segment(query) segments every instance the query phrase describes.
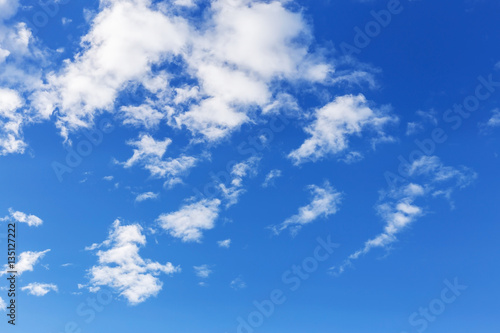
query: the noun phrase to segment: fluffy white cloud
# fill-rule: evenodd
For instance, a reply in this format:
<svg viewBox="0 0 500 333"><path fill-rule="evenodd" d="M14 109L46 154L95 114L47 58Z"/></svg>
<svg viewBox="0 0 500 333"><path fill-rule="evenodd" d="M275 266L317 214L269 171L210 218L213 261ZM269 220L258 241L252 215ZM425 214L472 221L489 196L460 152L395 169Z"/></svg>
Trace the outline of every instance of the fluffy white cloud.
<svg viewBox="0 0 500 333"><path fill-rule="evenodd" d="M277 234L286 229L291 227L291 233L296 234L300 228L304 225L312 222L318 218L323 217L325 218L336 213L342 199L342 194L334 189L327 181L322 186L310 185L308 187L312 195L312 201L307 205L299 208L299 210L297 214L290 217L278 226L273 226L272 230Z"/></svg>
<svg viewBox="0 0 500 333"><path fill-rule="evenodd" d="M387 108L378 109L374 109L370 107L368 102L363 95L347 95L345 96L337 97L334 101L321 108L316 110L314 115L315 119L305 130L311 137L307 139L299 148L291 152L288 156L293 160L295 164L299 164L309 161L316 161L321 159L326 156L336 154L346 150L349 146L349 138L352 136L360 136L365 131L371 130L379 137L385 137L384 128L387 124L395 121L397 119L387 114Z"/></svg>
<svg viewBox="0 0 500 333"><path fill-rule="evenodd" d="M102 0L101 10L93 20L91 30L82 40L83 52L79 54L60 71L49 76L46 88L38 94L37 99L40 112L48 118L57 107L60 113L58 124L65 136L69 130L88 126L99 109L112 111L116 97L131 82L143 82L148 81L152 65L163 62L167 58L179 53L185 42L188 32L188 27L182 18L168 16L151 8L149 1L140 1L128 0L112 1Z"/></svg>
<svg viewBox="0 0 500 333"><path fill-rule="evenodd" d="M18 257L17 261L15 265L15 269L19 275L27 271L33 271L34 267L38 262L41 259L51 250L47 249L48 250L38 252L34 251L30 251L22 252ZM0 271L0 276L5 275L10 270L7 264L6 264L3 271Z"/></svg>
<svg viewBox="0 0 500 333"><path fill-rule="evenodd" d="M5 217L0 219L1 220L5 221L6 220L12 220L16 222L29 224L27 225L31 226L35 226L36 227L42 225L43 221L38 217L34 215L29 214L29 215L19 211L15 211L11 208L9 208L10 217L8 216Z"/></svg>
<svg viewBox="0 0 500 333"><path fill-rule="evenodd" d="M158 198L159 193L148 192L143 193L138 195L137 196L135 200L136 202L140 202L151 199L155 199Z"/></svg>
<svg viewBox="0 0 500 333"><path fill-rule="evenodd" d="M53 284L35 283L31 283L26 286L22 287L21 290L26 291L27 291L28 294L36 296L43 296L50 292L51 291L55 291L55 292L59 291L57 286Z"/></svg>
<svg viewBox="0 0 500 333"><path fill-rule="evenodd" d="M192 52L184 57L199 83L200 93L205 98L198 104L192 105L189 111L174 117L178 125L184 125L194 133L200 133L209 140L218 140L252 119L248 113L255 107L264 109L273 104L274 80L287 80L291 81L302 80L312 83L325 80L332 68L317 57L308 53L311 38L309 28L300 12L293 12L285 8L281 1L261 2L242 0L219 0L211 3L212 19L207 30L194 37Z"/></svg>
<svg viewBox="0 0 500 333"><path fill-rule="evenodd" d="M163 265L148 259L143 259L139 254L140 248L146 246L146 238L142 232L142 227L137 224L122 226L118 219L113 224L108 237L103 243L90 246L86 250L91 250L100 249L97 253L98 258L98 265L92 267L89 271L91 288L95 291L102 286L107 286L115 290L128 301L132 305L142 303L150 297L156 296L161 289L163 284L157 277L160 273L171 274L180 271L180 268L174 266L169 262Z"/></svg>
<svg viewBox="0 0 500 333"><path fill-rule="evenodd" d="M3 301L2 297L0 297L0 311L6 311L6 304L4 300Z"/></svg>
<svg viewBox="0 0 500 333"><path fill-rule="evenodd" d="M180 238L185 242L200 242L202 235L202 231L213 229L215 225L215 221L218 217L221 201L218 199L207 200L209 199L204 199L195 203L184 205L178 211L166 214L163 214L158 217L157 222L162 229L168 232L172 237Z"/></svg>
<svg viewBox="0 0 500 333"><path fill-rule="evenodd" d="M15 153L24 153L27 144L23 141L21 127L25 119L23 114L19 109L24 106L24 101L16 91L9 89L0 88L0 156Z"/></svg>
<svg viewBox="0 0 500 333"><path fill-rule="evenodd" d="M231 239L225 239L227 240L222 240L217 242L218 246L221 247L225 248L229 248L231 244Z"/></svg>
<svg viewBox="0 0 500 333"><path fill-rule="evenodd" d="M155 128L159 125L161 120L165 118L165 115L160 112L150 105L145 104L138 106L122 106L120 109L123 119L123 124L136 126L139 127L141 126L147 129Z"/></svg>
<svg viewBox="0 0 500 333"><path fill-rule="evenodd" d="M208 278L212 273L213 272L208 265L204 264L205 265L197 266L193 266L194 269L197 276L204 279Z"/></svg>

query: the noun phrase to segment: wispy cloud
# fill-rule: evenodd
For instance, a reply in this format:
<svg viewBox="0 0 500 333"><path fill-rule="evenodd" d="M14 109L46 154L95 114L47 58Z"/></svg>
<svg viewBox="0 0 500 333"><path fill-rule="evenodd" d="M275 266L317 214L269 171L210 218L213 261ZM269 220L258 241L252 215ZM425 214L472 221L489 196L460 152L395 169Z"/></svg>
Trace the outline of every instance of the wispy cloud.
<svg viewBox="0 0 500 333"><path fill-rule="evenodd" d="M342 198L342 194L336 190L326 181L322 186L310 185L307 187L312 196L311 202L307 205L299 208L298 213L286 219L284 222L279 225L272 227L272 230L277 234L286 229L290 228L290 232L294 235L306 224L310 223L321 217L325 218L336 213L341 202Z"/></svg>
<svg viewBox="0 0 500 333"><path fill-rule="evenodd" d="M218 246L221 247L225 248L229 248L231 244L231 239L225 239L227 240L222 240L217 242Z"/></svg>
<svg viewBox="0 0 500 333"><path fill-rule="evenodd" d="M136 196L135 201L137 202L141 202L146 200L157 199L159 195L158 193L149 192L145 192L145 193L140 194Z"/></svg>
<svg viewBox="0 0 500 333"><path fill-rule="evenodd" d="M51 291L57 292L58 291L58 287L54 284L37 283L35 282L36 283L31 283L26 286L22 287L21 290L26 291L28 294L36 296L44 296Z"/></svg>

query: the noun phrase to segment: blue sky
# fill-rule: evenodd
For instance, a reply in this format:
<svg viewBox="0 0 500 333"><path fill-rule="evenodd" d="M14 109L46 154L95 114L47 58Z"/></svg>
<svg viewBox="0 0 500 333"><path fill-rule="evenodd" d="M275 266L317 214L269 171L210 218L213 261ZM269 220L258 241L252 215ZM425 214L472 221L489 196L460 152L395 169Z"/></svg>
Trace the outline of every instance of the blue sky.
<svg viewBox="0 0 500 333"><path fill-rule="evenodd" d="M8 324L7 255L0 259L0 308L2 332L132 332L143 330L198 333L227 332L343 332L498 332L499 218L500 48L498 44L500 3L492 0L428 1L330 0L308 1L192 0L158 1L145 0L45 1L0 0L0 241L5 247L8 222L17 222L17 327Z"/></svg>

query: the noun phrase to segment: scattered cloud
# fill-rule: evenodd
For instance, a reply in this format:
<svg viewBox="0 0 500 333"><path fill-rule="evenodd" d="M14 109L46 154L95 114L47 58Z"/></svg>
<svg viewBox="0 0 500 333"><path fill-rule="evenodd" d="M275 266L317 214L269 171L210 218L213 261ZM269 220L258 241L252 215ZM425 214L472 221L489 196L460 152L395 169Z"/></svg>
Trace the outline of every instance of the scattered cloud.
<svg viewBox="0 0 500 333"><path fill-rule="evenodd" d="M480 132L483 134L489 134L496 128L500 126L500 109L498 108L492 110L492 114L490 118L489 118L487 122L479 124Z"/></svg>
<svg viewBox="0 0 500 333"><path fill-rule="evenodd" d="M105 176L104 175L103 180L110 181L111 181L115 178L112 176Z"/></svg>
<svg viewBox="0 0 500 333"><path fill-rule="evenodd" d="M157 220L158 225L164 230L168 232L171 236L182 239L183 242L200 242L203 235L202 231L213 229L215 225L215 221L218 217L221 201L217 199L207 200L209 199L203 199L195 203L185 205L175 212L160 215Z"/></svg>
<svg viewBox="0 0 500 333"><path fill-rule="evenodd" d="M291 152L288 156L297 165L310 161L317 161L329 155L334 155L349 149L349 138L352 136L360 136L362 133L370 130L375 133L375 138L387 138L383 128L388 124L394 122L398 119L388 114L388 107L383 107L380 109L374 109L370 107L368 102L363 95L348 95L338 97L332 102L321 108L316 110L314 116L314 121L304 129L310 136L299 148Z"/></svg>
<svg viewBox="0 0 500 333"><path fill-rule="evenodd" d="M240 277L238 277L236 278L230 282L230 287L235 290L239 290L243 289L247 287L247 285L244 280Z"/></svg>
<svg viewBox="0 0 500 333"><path fill-rule="evenodd" d="M264 181L262 185L264 187L274 186L274 180L282 176L282 171L278 169L273 169L275 170L271 170L266 176Z"/></svg>
<svg viewBox="0 0 500 333"><path fill-rule="evenodd" d="M237 203L239 198L245 191L243 188L243 179L246 177L254 177L257 173L257 169L261 160L261 157L254 156L242 162L235 164L231 170L230 175L232 178L229 185L227 186L224 184L219 184L219 187L226 202L226 208L231 206Z"/></svg>
<svg viewBox="0 0 500 333"><path fill-rule="evenodd" d="M218 246L221 247L225 248L229 248L231 244L231 239L225 239L227 240L222 240L217 242Z"/></svg>
<svg viewBox="0 0 500 333"><path fill-rule="evenodd" d="M311 202L307 205L299 208L299 210L297 214L290 217L278 226L273 226L272 229L276 235L289 227L293 236L301 229L303 225L310 223L321 217L325 218L336 213L341 202L342 198L342 194L336 190L326 181L322 186L310 185L308 187L309 191L311 192L312 198Z"/></svg>
<svg viewBox="0 0 500 333"><path fill-rule="evenodd" d="M437 156L424 156L414 161L408 169L409 178L420 181L416 182L409 182L405 184L391 188L382 192L379 204L377 206L377 211L379 215L385 223L384 231L373 238L366 241L363 247L350 255L340 267L332 267L331 269L334 274L340 274L344 271L346 267L351 265L353 261L368 253L375 248L385 248L397 241L397 235L425 214L425 208L417 203L418 199L438 197L440 196L444 197L451 202L451 194L457 189L462 189L470 185L477 177L476 173L465 167L456 168L445 166Z"/></svg>
<svg viewBox="0 0 500 333"><path fill-rule="evenodd" d="M415 113L420 119L410 122L409 121L407 125L406 136L410 136L422 131L425 129L426 125L430 124L437 127L438 121L437 116L437 112L433 109L426 111L428 112L420 110Z"/></svg>
<svg viewBox="0 0 500 333"><path fill-rule="evenodd" d="M143 193L138 195L137 196L135 200L137 202L141 202L147 200L153 199L157 199L159 195L158 193L148 192Z"/></svg>
<svg viewBox="0 0 500 333"><path fill-rule="evenodd" d="M205 279L209 277L213 272L210 268L209 265L203 264L205 265L197 266L193 266L194 269L196 274L199 278Z"/></svg>
<svg viewBox="0 0 500 333"><path fill-rule="evenodd" d="M15 211L11 208L9 208L9 210L10 216L7 216L3 218L0 218L0 221L10 221L28 224L30 227L33 226L37 227L43 224L43 220L42 220L38 217L34 215L29 215L19 211Z"/></svg>
<svg viewBox="0 0 500 333"><path fill-rule="evenodd" d="M128 144L137 148L133 150L133 156L123 163L122 163L125 168L129 168L137 164L142 165L144 169L148 170L153 177L160 178L167 178L167 185L174 185L183 181L178 177L185 174L188 170L196 165L197 158L182 155L177 158L162 158L172 141L168 138L158 141L148 134L142 134L137 141L129 141Z"/></svg>
<svg viewBox="0 0 500 333"><path fill-rule="evenodd" d="M148 259L143 259L139 254L140 248L146 246L146 238L143 234L141 225L135 224L123 226L118 219L113 224L108 237L105 241L99 244L94 244L86 249L91 251L99 249L96 254L98 258L98 264L89 269L90 287L95 291L104 286L111 288L128 301L132 306L144 302L149 298L157 295L162 288L162 283L157 276L162 273L170 275L180 271L179 267L174 266L169 262L163 265Z"/></svg>
<svg viewBox="0 0 500 333"><path fill-rule="evenodd" d="M0 311L6 311L7 307L5 302L2 298L1 296L0 299Z"/></svg>
<svg viewBox="0 0 500 333"><path fill-rule="evenodd" d="M15 266L18 276L25 272L29 271L33 271L34 267L38 262L41 259L51 250L47 249L48 250L38 252L34 251L29 251L23 252L19 254L17 262ZM10 270L7 264L4 265L4 270L0 272L0 276L5 275Z"/></svg>
<svg viewBox="0 0 500 333"><path fill-rule="evenodd" d="M26 286L22 287L21 290L26 291L27 291L28 294L36 296L44 296L51 291L58 292L58 288L57 286L53 284L35 283L31 283Z"/></svg>

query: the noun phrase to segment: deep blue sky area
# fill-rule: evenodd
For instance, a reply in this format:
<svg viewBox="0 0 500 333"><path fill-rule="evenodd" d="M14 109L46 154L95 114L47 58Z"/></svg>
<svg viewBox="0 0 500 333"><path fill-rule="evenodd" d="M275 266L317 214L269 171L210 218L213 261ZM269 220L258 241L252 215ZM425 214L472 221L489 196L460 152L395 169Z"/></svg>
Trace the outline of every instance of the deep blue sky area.
<svg viewBox="0 0 500 333"><path fill-rule="evenodd" d="M167 333L333 333L498 332L499 293L500 107L500 2L492 0L331 0L309 1L194 0L160 1L139 0L51 1L0 1L0 331L25 333L116 332L160 331ZM6 231L9 222L16 222L17 269L15 327L9 322ZM396 5L398 10L382 28L372 13L384 15ZM362 47L356 41L374 24L378 29ZM341 50L348 44L358 51L347 55Z"/></svg>

